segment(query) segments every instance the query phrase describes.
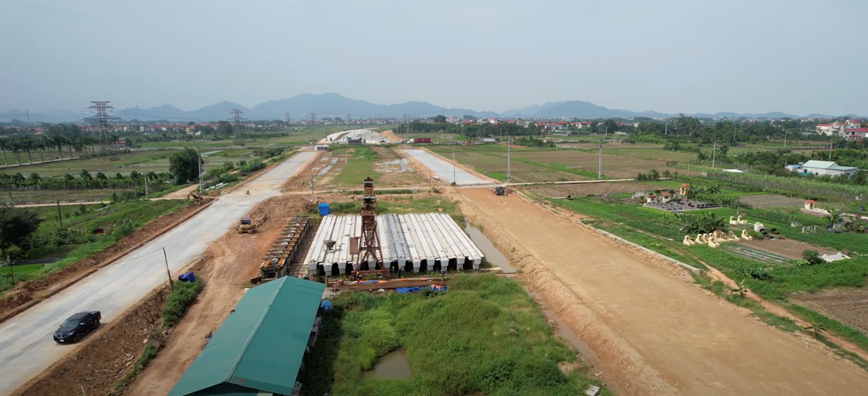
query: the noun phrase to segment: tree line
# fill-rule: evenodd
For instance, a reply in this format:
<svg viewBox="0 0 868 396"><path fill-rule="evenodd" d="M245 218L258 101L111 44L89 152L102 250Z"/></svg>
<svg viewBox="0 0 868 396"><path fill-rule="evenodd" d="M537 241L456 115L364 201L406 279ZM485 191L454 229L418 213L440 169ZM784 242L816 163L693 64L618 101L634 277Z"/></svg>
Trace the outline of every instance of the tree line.
<svg viewBox="0 0 868 396"><path fill-rule="evenodd" d="M38 155L37 161L44 161L47 155L48 160L91 155L98 155L97 148L101 143L114 147L114 143L119 139L118 134L111 134L102 139L97 136L82 134L79 128L74 125L52 125L46 135L27 135L0 137L0 149L3 155L4 165L8 165L8 154L14 156L18 163L23 163L22 155L25 155L28 163L33 163L35 155Z"/></svg>
<svg viewBox="0 0 868 396"><path fill-rule="evenodd" d="M21 173L11 174L0 174L0 190L27 190L44 189L48 190L71 189L116 188L143 187L146 179L153 191L157 191L161 185L172 179L173 174L165 172L157 173L152 171L145 174L133 171L128 175L116 174L110 177L100 171L93 175L83 168L77 177L69 173L61 176L42 176L37 173L33 173L26 177Z"/></svg>

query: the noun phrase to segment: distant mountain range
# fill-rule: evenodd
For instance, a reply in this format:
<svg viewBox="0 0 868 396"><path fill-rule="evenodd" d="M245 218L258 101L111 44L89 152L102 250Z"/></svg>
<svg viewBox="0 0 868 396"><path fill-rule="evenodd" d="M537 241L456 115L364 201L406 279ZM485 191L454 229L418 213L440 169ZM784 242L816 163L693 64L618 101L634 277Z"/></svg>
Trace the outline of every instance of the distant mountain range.
<svg viewBox="0 0 868 396"><path fill-rule="evenodd" d="M117 109L109 114L127 120L153 121L157 120L180 121L208 121L227 120L231 118L230 109L242 109L244 119L257 120L285 119L288 112L293 120L305 119L313 112L318 117L345 117L348 113L353 119L381 117L401 118L406 117L428 117L440 114L457 117L467 115L486 118L495 117L526 118L624 118L639 117L660 118L678 116L654 111L635 112L621 109L611 109L582 101L567 101L553 102L506 111L502 113L456 108L445 108L425 102L411 102L389 105L376 104L361 100L347 98L337 93L301 94L290 98L268 101L249 108L233 102L225 101L191 111L182 110L168 103L158 107ZM57 122L76 122L93 115L89 110L34 112L28 117L32 121ZM745 114L720 112L713 114L702 113L689 115L705 118L740 117L755 118L798 118L799 116L776 112L757 114ZM0 121L8 121L14 118L26 121L27 113L19 110L0 111ZM811 114L804 117L819 118L829 118L829 115Z"/></svg>

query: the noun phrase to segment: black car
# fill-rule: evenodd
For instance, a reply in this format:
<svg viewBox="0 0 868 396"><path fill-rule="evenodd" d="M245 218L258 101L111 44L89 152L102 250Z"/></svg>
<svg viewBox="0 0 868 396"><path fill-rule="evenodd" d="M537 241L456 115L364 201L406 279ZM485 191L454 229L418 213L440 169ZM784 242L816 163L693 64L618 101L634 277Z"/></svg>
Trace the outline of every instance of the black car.
<svg viewBox="0 0 868 396"><path fill-rule="evenodd" d="M100 323L101 315L100 311L90 311L88 312L80 312L71 316L61 324L58 330L54 332L53 339L58 343L73 343L78 341L87 333L99 327Z"/></svg>

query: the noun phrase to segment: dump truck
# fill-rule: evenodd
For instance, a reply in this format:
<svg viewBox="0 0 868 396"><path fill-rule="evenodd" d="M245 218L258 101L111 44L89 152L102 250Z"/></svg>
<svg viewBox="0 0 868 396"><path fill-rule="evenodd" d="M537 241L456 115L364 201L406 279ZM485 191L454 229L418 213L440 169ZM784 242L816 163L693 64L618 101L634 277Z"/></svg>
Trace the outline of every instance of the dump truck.
<svg viewBox="0 0 868 396"><path fill-rule="evenodd" d="M255 229L255 223L254 225L250 217L251 216L242 216L240 220L240 224L237 229L240 234L247 233L253 233Z"/></svg>
<svg viewBox="0 0 868 396"><path fill-rule="evenodd" d="M410 139L409 139L408 143L412 144L425 143L431 143L431 138L412 138Z"/></svg>

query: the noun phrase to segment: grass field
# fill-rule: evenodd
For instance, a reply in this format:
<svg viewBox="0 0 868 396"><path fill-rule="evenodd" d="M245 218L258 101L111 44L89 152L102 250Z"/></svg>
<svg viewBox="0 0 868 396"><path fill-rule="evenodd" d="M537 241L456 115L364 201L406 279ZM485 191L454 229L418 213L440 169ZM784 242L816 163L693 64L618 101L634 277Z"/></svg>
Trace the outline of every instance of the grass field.
<svg viewBox="0 0 868 396"><path fill-rule="evenodd" d="M677 159L667 157L648 159L633 155L618 155L608 152L613 150L605 149L601 159L597 150L573 149L538 149L513 146L510 154L511 182L548 182L597 179L601 164L603 179L635 178L639 172L646 173L653 169L661 173L668 169L688 174L687 169L674 168L679 165ZM507 163L507 146L502 144L489 144L487 145L461 146L455 148L455 157L458 162L467 165L488 176L505 182ZM451 158L452 146L431 146L431 150L443 156Z"/></svg>
<svg viewBox="0 0 868 396"><path fill-rule="evenodd" d="M302 395L465 395L476 394L499 395L579 395L592 380L588 379L583 366L565 373L559 369L559 363L575 363L576 353L555 337L544 315L516 281L489 275L460 275L449 280L446 293L378 294L342 294L332 300L333 308L324 313L324 327L319 339L305 359L300 381L304 383ZM408 380L364 377L363 373L372 367L378 358L398 349L405 351L412 375ZM610 394L605 388L602 394Z"/></svg>
<svg viewBox="0 0 868 396"><path fill-rule="evenodd" d="M190 202L164 200L166 201L130 201L108 205L72 206L60 207L63 218L63 227L59 225L56 207L43 207L26 209L37 213L43 220L37 231L20 247L13 247L7 252L14 258L38 259L51 258L59 258L57 262L43 268L37 268L19 279L18 272L19 265L15 267L16 280L36 279L90 256L100 251L154 219L185 206ZM0 281L0 291L9 289L12 285L4 267ZM91 232L97 228L103 228L106 235L95 235Z"/></svg>
<svg viewBox="0 0 868 396"><path fill-rule="evenodd" d="M59 176L69 173L77 177L83 168L92 174L102 172L112 178L117 172L126 175L135 170L141 173L153 172L158 173L169 171L169 157L174 151L167 149L156 149L145 151L138 151L118 154L115 159L108 157L96 157L20 167L0 169L0 172L10 174L21 173L28 177L31 173L37 173L43 176ZM250 160L255 158L252 149L202 149L206 169L213 167L218 167L229 161Z"/></svg>

